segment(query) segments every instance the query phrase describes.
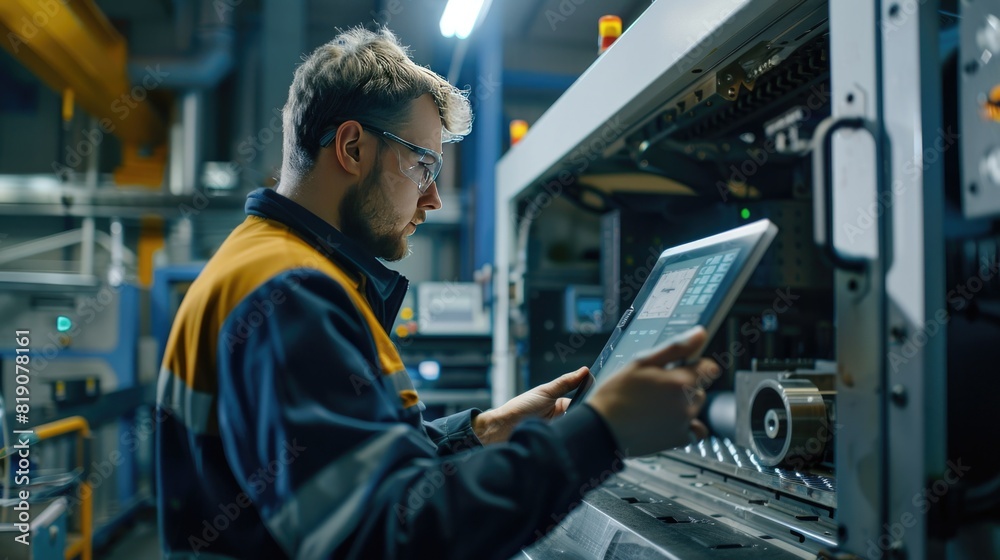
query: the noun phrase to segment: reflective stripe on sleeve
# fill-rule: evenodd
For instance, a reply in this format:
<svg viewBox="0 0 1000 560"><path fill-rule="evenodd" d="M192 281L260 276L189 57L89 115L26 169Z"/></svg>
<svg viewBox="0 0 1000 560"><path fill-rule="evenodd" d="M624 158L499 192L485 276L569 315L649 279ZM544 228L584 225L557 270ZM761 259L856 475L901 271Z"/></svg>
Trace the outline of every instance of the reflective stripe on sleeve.
<svg viewBox="0 0 1000 560"><path fill-rule="evenodd" d="M404 425L395 426L353 449L337 460L324 468L296 491L293 497L284 503L280 510L265 521L273 537L289 555L298 558L316 558L327 557L356 527L364 496L372 480L372 475L382 464L388 450L413 429Z"/></svg>
<svg viewBox="0 0 1000 560"><path fill-rule="evenodd" d="M160 373L157 386L157 405L168 410L192 432L197 435L209 435L218 436L218 420L213 412L216 401L216 396L193 389L170 371L164 368Z"/></svg>

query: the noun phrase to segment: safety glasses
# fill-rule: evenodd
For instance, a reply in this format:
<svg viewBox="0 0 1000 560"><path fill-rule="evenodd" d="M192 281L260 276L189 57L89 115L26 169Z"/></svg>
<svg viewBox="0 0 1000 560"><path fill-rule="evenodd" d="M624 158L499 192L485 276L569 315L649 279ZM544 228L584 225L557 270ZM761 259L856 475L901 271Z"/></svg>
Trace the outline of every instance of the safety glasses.
<svg viewBox="0 0 1000 560"><path fill-rule="evenodd" d="M422 147L407 141L391 133L366 124L359 122L362 126L371 133L376 134L393 141L407 148L418 156L415 164L409 157L406 162L397 148L396 148L400 171L417 185L418 191L423 195L437 178L443 166L443 154L427 148ZM340 125L326 132L320 139L320 147L326 147L331 143Z"/></svg>

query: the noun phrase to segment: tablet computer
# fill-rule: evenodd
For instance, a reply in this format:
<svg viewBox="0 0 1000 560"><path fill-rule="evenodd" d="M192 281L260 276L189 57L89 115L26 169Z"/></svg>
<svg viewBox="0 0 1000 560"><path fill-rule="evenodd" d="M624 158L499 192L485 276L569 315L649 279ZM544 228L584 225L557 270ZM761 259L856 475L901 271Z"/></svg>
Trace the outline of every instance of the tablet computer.
<svg viewBox="0 0 1000 560"><path fill-rule="evenodd" d="M765 219L722 233L663 251L632 304L624 313L591 370L591 374L579 387L570 406L577 405L602 377L614 373L636 357L668 344L682 340L688 331L698 326L704 327L707 333L705 345L711 340L779 230L773 223ZM704 345L689 358L693 360L701 357Z"/></svg>

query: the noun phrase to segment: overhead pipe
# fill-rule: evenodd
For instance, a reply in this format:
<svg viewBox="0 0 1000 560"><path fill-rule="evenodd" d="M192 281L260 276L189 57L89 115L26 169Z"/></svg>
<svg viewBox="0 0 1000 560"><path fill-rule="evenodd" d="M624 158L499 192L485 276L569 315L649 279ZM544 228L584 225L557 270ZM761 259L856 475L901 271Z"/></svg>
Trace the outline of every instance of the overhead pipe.
<svg viewBox="0 0 1000 560"><path fill-rule="evenodd" d="M235 32L231 8L221 3L222 9L217 10L212 0L200 0L198 8L198 21L195 28L195 49L192 54L180 56L175 55L132 57L128 64L129 71L135 82L141 81L148 68L157 68L164 76L161 86L176 90L209 89L216 87L234 66L234 56ZM185 12L182 1L175 4L180 14Z"/></svg>
<svg viewBox="0 0 1000 560"><path fill-rule="evenodd" d="M191 54L143 57L133 57L128 64L134 80L138 80L147 67L157 68L165 77L162 83L164 87L182 91L178 104L180 122L171 127L169 140L171 144L168 189L172 194L191 194L199 182L202 156L202 123L204 119L204 90L214 89L235 67L234 55L235 33L232 14L233 8L228 5L207 0L175 0L174 5L177 13L178 29L190 28L191 20L195 19L193 37L185 33L178 38L182 46L194 45Z"/></svg>

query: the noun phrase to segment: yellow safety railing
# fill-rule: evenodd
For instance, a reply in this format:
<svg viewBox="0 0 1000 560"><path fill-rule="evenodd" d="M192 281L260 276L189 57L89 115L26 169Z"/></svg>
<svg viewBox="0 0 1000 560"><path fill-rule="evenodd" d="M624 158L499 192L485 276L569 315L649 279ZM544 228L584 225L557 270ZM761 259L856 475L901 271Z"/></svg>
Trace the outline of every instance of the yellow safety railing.
<svg viewBox="0 0 1000 560"><path fill-rule="evenodd" d="M84 560L92 560L93 520L93 501L92 490L88 482L84 479L80 484L79 494L80 498L80 525L81 531L80 538L68 543L65 553L66 560L71 560L78 557ZM77 433L77 466L84 468L84 448L85 440L90 437L91 433L89 425L86 419L80 416L73 416L38 426L34 430L38 440L49 439L73 433Z"/></svg>

